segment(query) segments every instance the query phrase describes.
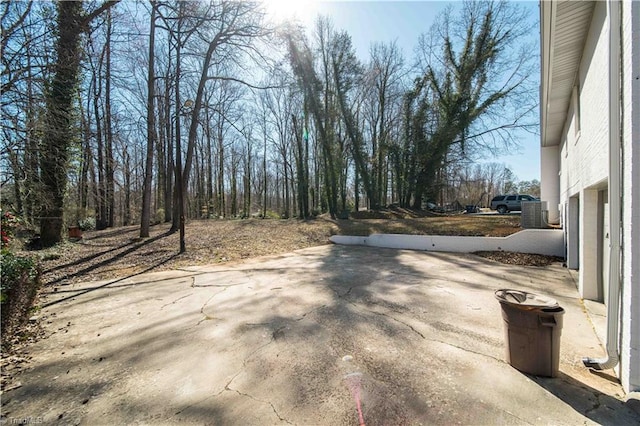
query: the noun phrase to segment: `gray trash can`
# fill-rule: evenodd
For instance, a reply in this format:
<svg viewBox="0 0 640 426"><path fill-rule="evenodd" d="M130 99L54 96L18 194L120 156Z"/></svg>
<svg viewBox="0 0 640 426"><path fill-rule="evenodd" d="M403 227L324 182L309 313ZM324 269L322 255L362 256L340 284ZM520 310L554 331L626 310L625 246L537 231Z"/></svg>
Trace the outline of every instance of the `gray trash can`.
<svg viewBox="0 0 640 426"><path fill-rule="evenodd" d="M557 377L559 368L560 340L563 322L564 309L560 307L555 299L518 290L508 289L496 290L495 295L501 306L504 325L506 352L506 361L515 368L523 372L538 376Z"/></svg>

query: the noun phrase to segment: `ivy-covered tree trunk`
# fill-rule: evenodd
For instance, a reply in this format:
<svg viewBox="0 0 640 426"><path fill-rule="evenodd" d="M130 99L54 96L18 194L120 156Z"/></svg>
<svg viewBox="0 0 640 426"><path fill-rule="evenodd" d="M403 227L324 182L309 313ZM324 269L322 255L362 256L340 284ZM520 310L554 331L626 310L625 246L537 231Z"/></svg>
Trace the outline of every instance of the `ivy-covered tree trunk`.
<svg viewBox="0 0 640 426"><path fill-rule="evenodd" d="M80 35L94 18L118 2L116 1L107 1L88 15L84 14L82 1L59 1L57 5L57 25L58 38L56 42L56 61L53 67L54 75L46 95L46 128L41 145L40 165L43 199L40 217L41 221L41 240L43 247L51 246L61 241L63 220L63 205L67 182L67 173L69 157L69 148L74 135L72 128L72 116L74 112L74 99L80 62L80 50L79 45Z"/></svg>
<svg viewBox="0 0 640 426"><path fill-rule="evenodd" d="M57 60L54 66L54 77L46 96L47 112L46 119L47 129L44 135L41 150L40 164L43 189L43 195L48 198L43 202L41 217L41 239L43 246L51 246L61 241L62 235L63 213L63 204L67 181L67 167L69 152L69 145L73 135L71 123L71 117L73 110L73 101L76 84L80 58L79 53L79 40L82 29L81 24L82 18L82 2L70 1L57 3L58 14L57 21L58 33L57 50Z"/></svg>

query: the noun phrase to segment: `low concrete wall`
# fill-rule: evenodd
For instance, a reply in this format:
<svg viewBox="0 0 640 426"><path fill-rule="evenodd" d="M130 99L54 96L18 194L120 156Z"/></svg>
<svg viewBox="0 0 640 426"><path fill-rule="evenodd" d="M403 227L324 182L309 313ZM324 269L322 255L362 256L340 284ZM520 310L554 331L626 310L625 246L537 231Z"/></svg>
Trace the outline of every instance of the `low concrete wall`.
<svg viewBox="0 0 640 426"><path fill-rule="evenodd" d="M527 229L506 237L477 237L455 236L417 235L391 234L372 234L367 237L335 235L329 238L331 242L343 245L360 245L377 247L431 251L457 252L494 251L505 251L525 253L532 253L563 257L565 256L563 232L558 230Z"/></svg>

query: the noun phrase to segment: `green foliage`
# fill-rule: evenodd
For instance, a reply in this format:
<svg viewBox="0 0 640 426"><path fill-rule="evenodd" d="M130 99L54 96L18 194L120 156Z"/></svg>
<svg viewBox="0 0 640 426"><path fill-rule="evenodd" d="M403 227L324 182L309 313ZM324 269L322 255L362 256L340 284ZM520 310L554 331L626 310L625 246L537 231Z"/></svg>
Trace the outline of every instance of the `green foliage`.
<svg viewBox="0 0 640 426"><path fill-rule="evenodd" d="M272 210L267 210L266 213L266 217L263 218L270 219L281 219L281 215L277 212Z"/></svg>
<svg viewBox="0 0 640 426"><path fill-rule="evenodd" d="M96 226L96 221L95 217L90 216L92 217L86 217L83 219L78 220L78 225L80 229L84 231L95 230Z"/></svg>
<svg viewBox="0 0 640 426"><path fill-rule="evenodd" d="M0 254L1 280L0 286L1 290L0 300L3 304L8 301L11 290L25 280L31 281L36 279L38 275L38 270L36 262L30 257L18 256L6 249L2 249Z"/></svg>
<svg viewBox="0 0 640 426"><path fill-rule="evenodd" d="M156 211L154 219L152 223L159 224L164 222L165 218L165 210L162 208L160 208L156 210Z"/></svg>
<svg viewBox="0 0 640 426"><path fill-rule="evenodd" d="M0 212L1 220L0 276L1 325L3 332L3 348L10 343L6 336L11 336L26 319L34 301L40 281L39 276L40 272L37 263L33 258L24 256L16 256L10 249L10 244L21 224L20 219L9 212Z"/></svg>
<svg viewBox="0 0 640 426"><path fill-rule="evenodd" d="M540 181L536 179L531 180L533 181L520 181L518 184L518 193L528 194L536 197L540 197Z"/></svg>
<svg viewBox="0 0 640 426"><path fill-rule="evenodd" d="M4 213L0 210L1 221L0 228L1 238L0 247L3 251L8 249L10 243L14 237L16 231L20 223L20 219L9 212L4 212Z"/></svg>
<svg viewBox="0 0 640 426"><path fill-rule="evenodd" d="M2 351L10 350L14 337L21 333L22 327L29 317L40 285L40 272L35 260L29 257L18 256L6 249L2 249L0 255L0 266L1 270L0 285L1 318L0 323L2 330Z"/></svg>

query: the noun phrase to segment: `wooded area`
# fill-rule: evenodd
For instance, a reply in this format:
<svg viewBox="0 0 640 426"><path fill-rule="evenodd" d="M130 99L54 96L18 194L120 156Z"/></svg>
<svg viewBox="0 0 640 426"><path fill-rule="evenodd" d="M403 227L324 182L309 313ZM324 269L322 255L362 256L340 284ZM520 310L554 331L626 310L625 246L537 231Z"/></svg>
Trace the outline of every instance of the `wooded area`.
<svg viewBox="0 0 640 426"><path fill-rule="evenodd" d="M140 223L140 237L149 236L149 224L169 221L182 236L188 218L307 217L327 212L334 219L361 208L375 209L391 204L420 209L428 202L443 205L454 202L487 205L492 196L502 192L537 192L537 182L519 182L504 165L476 161L516 147L515 130L537 131L536 51L528 43L527 15L517 4L501 2L468 2L439 16L432 28L425 28L414 57L406 59L394 42L372 44L367 60L358 59L349 34L334 27L329 18L319 16L313 28L269 23L264 3L237 1L158 1L56 2L2 1L2 118L2 206L40 228L42 245L48 246L60 241L66 225L103 228Z"/></svg>

